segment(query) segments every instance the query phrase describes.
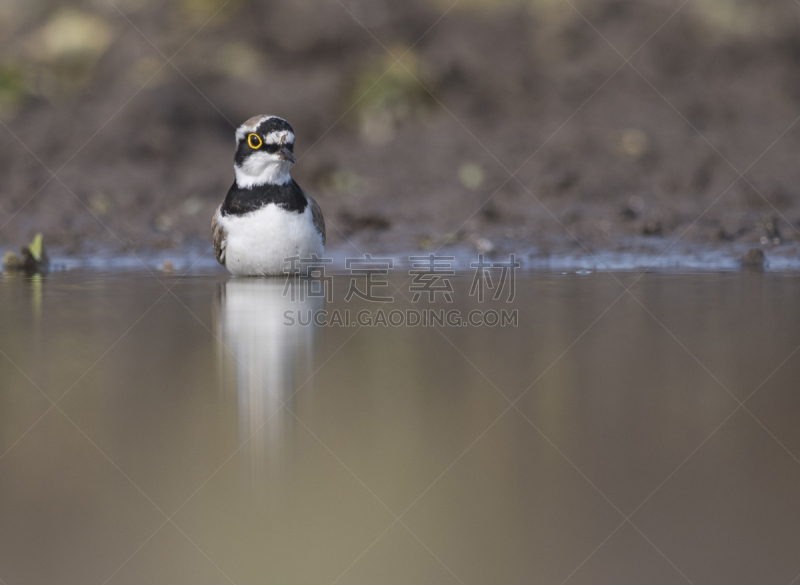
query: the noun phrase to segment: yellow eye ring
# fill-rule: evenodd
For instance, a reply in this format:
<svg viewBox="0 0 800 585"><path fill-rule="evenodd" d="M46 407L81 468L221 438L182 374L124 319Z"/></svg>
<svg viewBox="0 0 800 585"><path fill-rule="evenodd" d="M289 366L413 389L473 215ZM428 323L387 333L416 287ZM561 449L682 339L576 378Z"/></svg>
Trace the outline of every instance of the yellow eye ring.
<svg viewBox="0 0 800 585"><path fill-rule="evenodd" d="M248 137L248 145L253 149L259 149L263 144L262 140L256 133L251 133Z"/></svg>

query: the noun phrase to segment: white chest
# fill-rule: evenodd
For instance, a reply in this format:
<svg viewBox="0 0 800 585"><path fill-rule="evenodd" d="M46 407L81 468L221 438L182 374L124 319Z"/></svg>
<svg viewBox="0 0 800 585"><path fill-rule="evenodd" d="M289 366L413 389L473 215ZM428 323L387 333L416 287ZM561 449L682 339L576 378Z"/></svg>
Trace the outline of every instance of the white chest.
<svg viewBox="0 0 800 585"><path fill-rule="evenodd" d="M218 220L227 233L225 259L225 266L233 274L239 276L251 275L267 276L282 275L287 264L286 259L294 256L309 257L312 253L322 258L323 250L322 240L314 225L310 205L307 205L303 213L287 211L274 204L270 204L257 211L240 216L218 216Z"/></svg>

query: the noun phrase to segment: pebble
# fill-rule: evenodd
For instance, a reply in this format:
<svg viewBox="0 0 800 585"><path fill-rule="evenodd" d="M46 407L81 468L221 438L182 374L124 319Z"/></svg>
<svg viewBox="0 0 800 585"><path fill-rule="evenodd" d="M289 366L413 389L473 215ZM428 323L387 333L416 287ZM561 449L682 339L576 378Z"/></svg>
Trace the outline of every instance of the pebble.
<svg viewBox="0 0 800 585"><path fill-rule="evenodd" d="M742 267L746 269L763 269L766 259L763 250L758 248L754 248L747 251L741 258Z"/></svg>

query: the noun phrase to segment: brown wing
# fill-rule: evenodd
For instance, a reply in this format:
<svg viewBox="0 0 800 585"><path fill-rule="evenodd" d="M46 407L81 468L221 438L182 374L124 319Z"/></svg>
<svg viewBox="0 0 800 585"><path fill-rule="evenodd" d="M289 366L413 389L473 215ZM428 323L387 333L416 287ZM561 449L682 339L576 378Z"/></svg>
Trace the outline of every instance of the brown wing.
<svg viewBox="0 0 800 585"><path fill-rule="evenodd" d="M223 226L219 224L220 211L219 208L212 218L212 238L215 256L218 261L221 265L225 266L225 255L226 249L227 233Z"/></svg>
<svg viewBox="0 0 800 585"><path fill-rule="evenodd" d="M316 229L321 236L323 245L326 243L326 232L324 218L321 209L317 203L312 197L305 193L305 195L311 207L313 222Z"/></svg>

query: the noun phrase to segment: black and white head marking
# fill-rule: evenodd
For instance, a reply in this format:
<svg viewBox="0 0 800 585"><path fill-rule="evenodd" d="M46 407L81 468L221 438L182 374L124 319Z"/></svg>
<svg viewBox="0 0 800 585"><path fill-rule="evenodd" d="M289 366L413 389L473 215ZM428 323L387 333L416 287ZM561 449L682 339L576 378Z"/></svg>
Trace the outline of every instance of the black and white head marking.
<svg viewBox="0 0 800 585"><path fill-rule="evenodd" d="M237 129L236 134L237 148L234 161L237 187L246 189L262 185L282 185L291 181L289 171L295 160L293 155L294 137L293 129L284 119L274 116L257 116L248 120Z"/></svg>

